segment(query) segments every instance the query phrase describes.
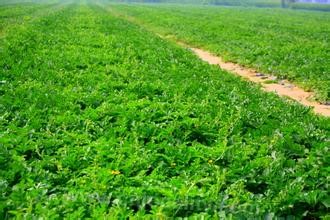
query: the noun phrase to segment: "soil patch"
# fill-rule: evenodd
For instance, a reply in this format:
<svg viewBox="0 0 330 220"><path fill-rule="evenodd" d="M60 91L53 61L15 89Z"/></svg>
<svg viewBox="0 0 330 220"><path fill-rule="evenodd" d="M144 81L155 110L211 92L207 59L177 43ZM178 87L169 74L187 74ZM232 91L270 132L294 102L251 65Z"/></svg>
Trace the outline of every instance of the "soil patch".
<svg viewBox="0 0 330 220"><path fill-rule="evenodd" d="M196 48L192 48L182 43L178 43L183 46L191 49L199 58L208 63L214 65L218 65L222 69L236 74L250 81L261 84L264 90L268 92L274 92L279 95L288 97L306 106L312 107L315 113L325 116L330 117L330 106L324 105L310 100L314 93L305 91L297 86L286 80L282 80L278 81L275 76L260 73L253 69L240 66L240 65L230 62L224 62L221 58L201 49Z"/></svg>

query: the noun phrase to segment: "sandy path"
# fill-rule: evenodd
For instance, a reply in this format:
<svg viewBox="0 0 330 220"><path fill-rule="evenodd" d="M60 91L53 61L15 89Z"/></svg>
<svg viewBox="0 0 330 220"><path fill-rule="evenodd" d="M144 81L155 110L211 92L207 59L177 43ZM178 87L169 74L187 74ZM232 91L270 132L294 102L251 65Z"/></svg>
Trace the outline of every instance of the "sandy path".
<svg viewBox="0 0 330 220"><path fill-rule="evenodd" d="M268 92L274 92L281 96L285 96L290 98L306 106L312 107L315 113L325 116L330 117L330 106L320 104L320 103L309 101L309 98L315 95L311 92L307 92L300 88L285 80L281 80L280 83L267 83L274 78L273 77L265 74L259 73L253 69L247 68L231 62L225 62L219 57L213 55L209 52L196 48L192 48L182 43L178 43L185 47L189 48L201 59L213 65L218 65L222 69L234 73L243 77L253 82L261 84L264 90Z"/></svg>

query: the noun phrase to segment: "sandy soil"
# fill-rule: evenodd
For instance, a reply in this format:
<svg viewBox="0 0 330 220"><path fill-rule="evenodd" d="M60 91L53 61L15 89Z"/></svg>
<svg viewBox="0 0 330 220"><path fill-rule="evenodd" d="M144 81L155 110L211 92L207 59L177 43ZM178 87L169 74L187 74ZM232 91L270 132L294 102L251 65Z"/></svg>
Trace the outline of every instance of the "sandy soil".
<svg viewBox="0 0 330 220"><path fill-rule="evenodd" d="M312 107L315 113L325 116L330 117L330 106L325 105L315 102L309 100L314 94L311 92L307 92L295 85L285 80L282 80L278 83L269 83L269 81L273 81L276 77L260 73L252 69L243 67L237 64L230 62L225 62L219 57L215 56L208 52L197 48L191 48L186 45L182 43L178 43L183 46L189 48L201 59L213 65L218 65L222 69L234 73L243 77L250 81L255 82L261 84L264 90L268 92L274 92L281 96L285 96L290 98L306 106Z"/></svg>

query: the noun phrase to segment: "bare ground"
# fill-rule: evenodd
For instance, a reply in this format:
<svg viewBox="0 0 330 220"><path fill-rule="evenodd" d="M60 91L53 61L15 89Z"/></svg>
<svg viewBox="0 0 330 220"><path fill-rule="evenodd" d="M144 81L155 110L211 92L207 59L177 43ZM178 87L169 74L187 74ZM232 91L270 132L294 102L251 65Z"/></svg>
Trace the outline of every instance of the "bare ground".
<svg viewBox="0 0 330 220"><path fill-rule="evenodd" d="M201 59L213 65L218 65L222 69L236 74L250 81L261 84L264 90L268 92L274 92L278 95L288 97L306 106L312 107L315 113L328 117L330 117L330 106L324 105L314 101L310 101L310 98L314 96L314 93L305 91L297 86L285 80L282 80L278 83L272 82L275 77L261 73L259 73L255 70L250 68L243 67L237 64L230 62L225 62L219 57L213 55L209 52L205 51L201 49L195 48L190 47L182 43L178 43L185 47L189 48Z"/></svg>

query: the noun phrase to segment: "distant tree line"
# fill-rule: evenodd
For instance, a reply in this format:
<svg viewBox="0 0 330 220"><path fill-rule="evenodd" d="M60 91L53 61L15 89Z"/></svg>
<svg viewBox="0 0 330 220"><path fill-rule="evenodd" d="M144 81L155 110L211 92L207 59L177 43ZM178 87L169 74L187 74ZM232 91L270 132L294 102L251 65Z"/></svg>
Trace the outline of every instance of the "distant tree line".
<svg viewBox="0 0 330 220"><path fill-rule="evenodd" d="M301 3L300 4L298 0L106 0L109 1L115 2L142 3L169 3L192 4L202 4L215 5L238 6L245 6L266 7L277 7L297 9L313 10L330 11L330 5L326 5L310 4Z"/></svg>
<svg viewBox="0 0 330 220"><path fill-rule="evenodd" d="M204 4L223 5L246 5L267 6L277 6L277 7L281 5L281 1L295 1L293 0L117 0L118 3L119 2L126 2L155 3L181 3L200 4ZM115 1L117 1L116 0L112 0Z"/></svg>

